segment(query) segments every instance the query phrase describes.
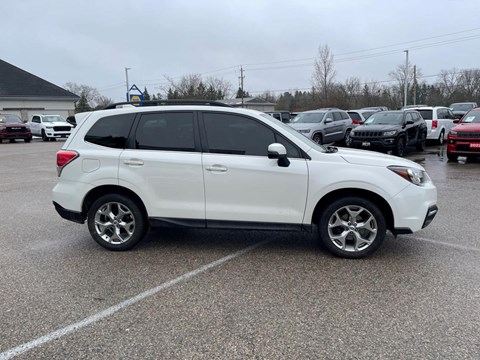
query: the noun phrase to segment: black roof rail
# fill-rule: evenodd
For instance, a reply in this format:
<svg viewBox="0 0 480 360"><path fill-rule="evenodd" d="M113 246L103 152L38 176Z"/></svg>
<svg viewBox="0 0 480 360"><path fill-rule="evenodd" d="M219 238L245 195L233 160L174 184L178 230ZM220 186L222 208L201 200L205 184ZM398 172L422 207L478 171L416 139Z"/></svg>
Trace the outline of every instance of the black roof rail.
<svg viewBox="0 0 480 360"><path fill-rule="evenodd" d="M152 100L137 102L139 101L121 102L116 103L106 106L101 110L112 109L116 109L119 105L145 106L160 106L183 105L201 105L208 106L229 107L233 106L218 101L212 100L183 99L172 99L170 100Z"/></svg>

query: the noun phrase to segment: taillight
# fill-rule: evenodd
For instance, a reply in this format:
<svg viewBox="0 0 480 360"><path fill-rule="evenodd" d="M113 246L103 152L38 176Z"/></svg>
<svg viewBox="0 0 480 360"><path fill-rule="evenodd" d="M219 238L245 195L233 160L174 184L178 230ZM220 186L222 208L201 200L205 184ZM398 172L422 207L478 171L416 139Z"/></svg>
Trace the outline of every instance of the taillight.
<svg viewBox="0 0 480 360"><path fill-rule="evenodd" d="M438 120L432 120L432 129L436 129L438 126Z"/></svg>
<svg viewBox="0 0 480 360"><path fill-rule="evenodd" d="M361 120L359 119L357 120L352 120L352 123L356 125L360 124L361 122Z"/></svg>
<svg viewBox="0 0 480 360"><path fill-rule="evenodd" d="M61 150L57 152L57 173L59 177L64 167L78 157L79 155L80 154L75 151L67 151Z"/></svg>

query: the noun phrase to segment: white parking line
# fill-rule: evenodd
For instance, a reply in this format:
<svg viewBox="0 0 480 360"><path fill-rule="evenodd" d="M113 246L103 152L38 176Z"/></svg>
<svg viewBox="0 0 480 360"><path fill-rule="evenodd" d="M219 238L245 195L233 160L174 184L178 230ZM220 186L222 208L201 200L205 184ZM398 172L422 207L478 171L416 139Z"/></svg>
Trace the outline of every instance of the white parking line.
<svg viewBox="0 0 480 360"><path fill-rule="evenodd" d="M479 252L480 248L473 247L456 244L449 243L426 238L414 237L410 239L413 239L418 240L435 244L437 245L441 245L450 247L455 248L461 250L474 251Z"/></svg>
<svg viewBox="0 0 480 360"><path fill-rule="evenodd" d="M167 289L172 286L185 281L197 275L204 273L210 269L223 264L229 261L253 250L269 242L271 240L266 240L253 245L196 269L164 283L158 286L143 292L133 297L111 307L86 318L76 323L72 324L26 343L20 345L4 352L0 353L0 360L5 360L21 354L65 335L72 333L98 321L110 316L123 309Z"/></svg>

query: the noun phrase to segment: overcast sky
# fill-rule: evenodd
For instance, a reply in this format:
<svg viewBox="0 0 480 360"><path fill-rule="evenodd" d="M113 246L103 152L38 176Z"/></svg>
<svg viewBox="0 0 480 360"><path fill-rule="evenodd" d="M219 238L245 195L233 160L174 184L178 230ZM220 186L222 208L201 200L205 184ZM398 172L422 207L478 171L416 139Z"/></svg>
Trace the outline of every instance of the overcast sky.
<svg viewBox="0 0 480 360"><path fill-rule="evenodd" d="M409 49L409 58L431 82L442 69L480 68L480 24L476 21L480 8L480 0L370 0L296 0L292 1L248 0L239 1L189 0L135 0L76 0L0 0L2 39L0 43L0 59L60 86L68 82L92 86L115 101L125 100L126 84L125 67L131 68L128 72L130 85L135 84L142 89L146 86L150 94L162 91L166 84L165 76L176 79L188 74L199 74L223 79L231 83L234 90L238 89L241 64L245 71L244 89L256 95L267 90L280 91L308 90L312 85L313 63L320 45L327 44L335 56L336 81L343 81L350 77L359 77L362 82L390 80L388 73L405 61L405 49Z"/></svg>

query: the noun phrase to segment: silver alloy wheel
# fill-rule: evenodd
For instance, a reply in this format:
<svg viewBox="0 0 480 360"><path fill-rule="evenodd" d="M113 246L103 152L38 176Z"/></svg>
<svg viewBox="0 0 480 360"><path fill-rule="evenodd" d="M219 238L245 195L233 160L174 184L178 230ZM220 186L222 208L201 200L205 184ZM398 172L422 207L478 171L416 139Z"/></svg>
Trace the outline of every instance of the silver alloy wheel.
<svg viewBox="0 0 480 360"><path fill-rule="evenodd" d="M95 229L98 235L105 241L112 244L121 244L126 242L133 236L135 229L135 219L130 209L122 203L116 202L108 202L101 206L95 213Z"/></svg>
<svg viewBox="0 0 480 360"><path fill-rule="evenodd" d="M369 247L374 241L377 235L378 226L375 218L370 211L363 207L358 205L348 205L339 209L333 213L328 222L328 234L331 241L335 246L342 250L349 252L355 252L362 251Z"/></svg>

